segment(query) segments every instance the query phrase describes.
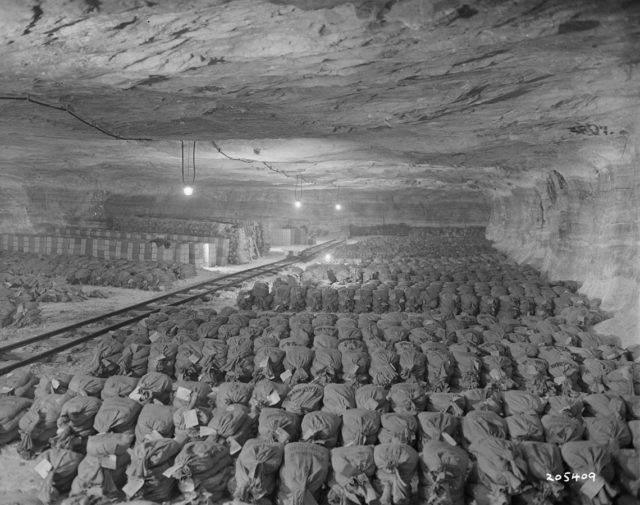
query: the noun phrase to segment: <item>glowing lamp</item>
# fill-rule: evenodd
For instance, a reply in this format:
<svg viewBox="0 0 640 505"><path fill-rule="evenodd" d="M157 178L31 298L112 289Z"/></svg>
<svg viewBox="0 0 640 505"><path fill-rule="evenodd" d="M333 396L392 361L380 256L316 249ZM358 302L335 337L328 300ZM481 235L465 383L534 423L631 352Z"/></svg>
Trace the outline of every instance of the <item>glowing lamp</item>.
<svg viewBox="0 0 640 505"><path fill-rule="evenodd" d="M299 200L296 200L294 203L295 208L301 208L302 204L303 203Z"/></svg>
<svg viewBox="0 0 640 505"><path fill-rule="evenodd" d="M189 196L193 195L194 191L194 189L193 187L189 185L185 185L183 188L183 192L185 196Z"/></svg>

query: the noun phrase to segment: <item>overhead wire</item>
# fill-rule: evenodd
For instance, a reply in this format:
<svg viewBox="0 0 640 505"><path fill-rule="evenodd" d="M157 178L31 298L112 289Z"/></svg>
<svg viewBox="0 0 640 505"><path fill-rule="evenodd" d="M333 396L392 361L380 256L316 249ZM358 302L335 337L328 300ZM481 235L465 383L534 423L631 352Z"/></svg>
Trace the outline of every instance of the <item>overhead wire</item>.
<svg viewBox="0 0 640 505"><path fill-rule="evenodd" d="M73 110L72 106L68 103L54 104L46 102L40 99L34 98L31 94L27 93L26 95L0 95L0 100L24 101L48 108L61 111L68 114L84 124L104 134L118 140L148 142L156 139L141 137L126 137L111 131L106 128L99 125L94 121L86 119ZM264 161L260 161L262 165L271 171L289 177L296 176L296 185L300 180L300 190L302 187L302 182L313 184L318 184L317 181L312 180L301 174L292 174L284 170L279 169ZM233 157L228 155L219 147L215 141L211 142L219 154L230 160L238 161L252 165L257 161L252 159ZM194 140L193 153L193 177L195 180L195 142ZM184 180L184 146L182 140L183 166L182 164L183 182Z"/></svg>
<svg viewBox="0 0 640 505"><path fill-rule="evenodd" d="M126 137L110 131L94 122L86 119L81 116L73 110L70 104L66 103L59 105L48 103L32 97L29 93L23 96L0 96L0 100L26 101L41 106L65 112L84 124L99 131L104 134L118 140L133 141L150 141L155 140L150 138L144 138Z"/></svg>

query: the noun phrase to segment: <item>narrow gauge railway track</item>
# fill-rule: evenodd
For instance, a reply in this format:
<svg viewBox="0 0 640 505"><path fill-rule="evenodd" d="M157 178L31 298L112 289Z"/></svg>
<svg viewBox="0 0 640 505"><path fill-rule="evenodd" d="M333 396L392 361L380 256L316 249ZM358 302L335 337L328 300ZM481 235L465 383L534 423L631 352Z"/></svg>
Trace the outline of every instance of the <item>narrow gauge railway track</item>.
<svg viewBox="0 0 640 505"><path fill-rule="evenodd" d="M337 239L304 249L296 255L290 255L281 260L211 279L177 290L113 311L87 319L16 342L0 347L0 358L13 351L19 350L33 344L50 341L54 337L69 338L72 333L98 324L98 329L91 329L89 333L72 339L43 351L0 367L0 376L12 371L92 340L111 331L133 324L160 310L164 307L182 305L196 300L206 295L237 286L244 282L263 275L275 273L301 261L307 261L316 255L343 242L344 241Z"/></svg>

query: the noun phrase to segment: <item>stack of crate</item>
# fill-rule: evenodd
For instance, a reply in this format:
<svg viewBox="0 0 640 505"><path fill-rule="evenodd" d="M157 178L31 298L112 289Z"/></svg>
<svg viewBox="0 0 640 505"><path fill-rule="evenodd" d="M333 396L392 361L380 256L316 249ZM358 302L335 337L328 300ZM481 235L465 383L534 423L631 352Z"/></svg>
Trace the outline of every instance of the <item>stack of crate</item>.
<svg viewBox="0 0 640 505"><path fill-rule="evenodd" d="M206 267L223 266L227 264L229 252L229 238L206 238L207 242L198 241L180 242L169 241L169 247L157 244L141 237L135 238L113 238L92 236L48 235L42 235L7 233L0 233L0 250L51 255L85 255L105 259L126 259L136 261L150 261L173 262L192 264L198 267Z"/></svg>

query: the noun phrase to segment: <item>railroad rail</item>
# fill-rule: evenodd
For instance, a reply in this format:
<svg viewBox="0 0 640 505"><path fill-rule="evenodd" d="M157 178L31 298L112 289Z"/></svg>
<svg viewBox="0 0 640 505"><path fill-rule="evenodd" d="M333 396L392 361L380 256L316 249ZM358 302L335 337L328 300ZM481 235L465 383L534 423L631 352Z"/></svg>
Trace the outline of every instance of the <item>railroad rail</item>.
<svg viewBox="0 0 640 505"><path fill-rule="evenodd" d="M92 329L89 333L20 360L0 367L0 376L91 340L112 331L133 324L160 310L164 307L182 305L196 300L206 295L234 287L259 276L278 272L296 263L309 260L318 254L342 243L343 239L335 239L330 241L307 248L297 254L290 255L280 260L207 280L113 311L90 318L16 342L0 347L0 357L8 353L36 343L48 341L54 337L68 337L72 333L97 324L102 325L97 329Z"/></svg>

